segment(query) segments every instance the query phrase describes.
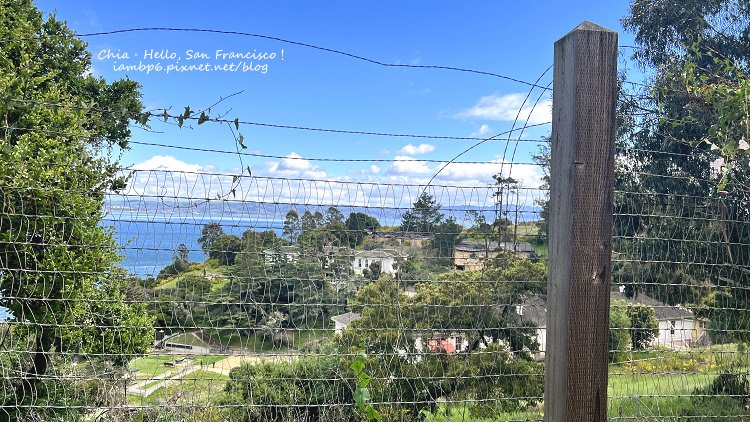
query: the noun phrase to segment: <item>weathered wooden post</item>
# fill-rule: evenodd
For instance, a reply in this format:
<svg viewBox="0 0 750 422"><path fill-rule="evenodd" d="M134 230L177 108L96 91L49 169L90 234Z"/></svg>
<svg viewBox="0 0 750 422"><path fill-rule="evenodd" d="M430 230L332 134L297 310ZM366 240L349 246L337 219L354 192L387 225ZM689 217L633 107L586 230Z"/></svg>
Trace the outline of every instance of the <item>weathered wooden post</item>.
<svg viewBox="0 0 750 422"><path fill-rule="evenodd" d="M546 421L605 421L607 414L609 296L610 288L613 203L615 116L617 89L617 33L589 22L585 22L555 43L551 170L547 342L545 358L545 389L544 408Z"/></svg>

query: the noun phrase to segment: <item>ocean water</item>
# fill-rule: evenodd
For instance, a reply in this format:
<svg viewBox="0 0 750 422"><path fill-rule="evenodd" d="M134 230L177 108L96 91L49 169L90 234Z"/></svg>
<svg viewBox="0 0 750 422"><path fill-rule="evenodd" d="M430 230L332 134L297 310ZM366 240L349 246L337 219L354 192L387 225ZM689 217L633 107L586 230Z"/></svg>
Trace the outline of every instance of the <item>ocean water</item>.
<svg viewBox="0 0 750 422"><path fill-rule="evenodd" d="M190 251L190 261L201 262L207 258L201 250L197 241L205 224L212 221L219 222L225 233L239 236L247 230L263 231L272 230L281 236L283 222L276 219L259 216L250 216L242 218L230 218L226 216L216 216L212 218L201 215L177 217L164 214L151 215L147 217L133 213L119 212L115 215L110 215L102 221L102 225L112 227L123 258L120 265L132 274L141 277L155 277L160 270L173 262L175 251L180 244L185 244Z"/></svg>

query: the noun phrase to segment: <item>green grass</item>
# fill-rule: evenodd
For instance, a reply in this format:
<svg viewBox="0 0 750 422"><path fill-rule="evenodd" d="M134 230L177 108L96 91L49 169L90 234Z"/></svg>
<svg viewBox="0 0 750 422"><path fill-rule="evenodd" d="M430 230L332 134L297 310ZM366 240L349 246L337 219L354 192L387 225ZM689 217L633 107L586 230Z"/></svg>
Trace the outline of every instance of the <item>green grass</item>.
<svg viewBox="0 0 750 422"><path fill-rule="evenodd" d="M137 358L130 362L129 369L135 371L139 371L135 375L135 379L140 380L152 379L152 378L173 370L174 369L163 364L185 356L179 355L153 355L151 356L145 356Z"/></svg>
<svg viewBox="0 0 750 422"><path fill-rule="evenodd" d="M320 329L302 330L286 330L291 339L291 346L298 349L308 343L326 338L330 338L333 334L333 329L328 329L318 328Z"/></svg>
<svg viewBox="0 0 750 422"><path fill-rule="evenodd" d="M195 360L196 365L197 364L210 365L214 363L218 362L226 358L228 356L222 355L201 355L203 356L198 356Z"/></svg>
<svg viewBox="0 0 750 422"><path fill-rule="evenodd" d="M133 405L151 405L161 403L175 397L179 394L177 405L210 405L224 396L224 388L229 378L228 376L209 371L198 370L187 375L181 380L176 380L172 381L167 385L160 388L147 397L128 395L128 402Z"/></svg>
<svg viewBox="0 0 750 422"><path fill-rule="evenodd" d="M228 282L227 274L229 269L228 267L219 265L217 260L210 259L202 263L192 264L189 270L178 275L168 277L162 280L160 280L158 285L153 288L156 290L160 289L175 288L177 283L177 282L187 276L203 276L204 270L209 273L213 273L220 276L213 279L211 290L214 291L218 290Z"/></svg>
<svg viewBox="0 0 750 422"><path fill-rule="evenodd" d="M290 348L298 349L307 343L325 338L331 337L333 333L331 324L327 324L323 321L317 321L309 328L304 328L296 329L292 328L285 330L291 343L288 345L277 346L264 334L259 332L249 336L241 335L238 331L229 329L223 330L208 330L204 331L209 337L213 343L217 345L246 348L256 352L269 352L273 351L286 350Z"/></svg>
<svg viewBox="0 0 750 422"><path fill-rule="evenodd" d="M271 341L265 341L265 335L258 333L251 336L246 336L242 335L237 331L233 329L220 329L218 330L207 330L203 332L209 337L214 344L223 346L240 347L246 348L256 352L262 352L278 350L272 343Z"/></svg>
<svg viewBox="0 0 750 422"><path fill-rule="evenodd" d="M654 351L647 353L633 353L633 359L646 359L655 366L648 372L630 368L652 368L647 365L634 367L623 364L610 365L608 412L610 417L623 417L639 421L676 421L688 417L692 421L707 421L714 420L718 417L731 421L750 420L750 411L742 406L738 401L725 397L708 397L701 400L693 396L695 389L703 389L712 383L715 378L733 364L740 363L739 372L748 373L747 358L736 354L736 345L722 345L693 350L689 352ZM471 418L468 406L441 406L441 412L428 417L426 421L452 421L477 422L490 420L505 421L540 420L543 416L541 410L517 412L501 414L492 419ZM706 369L690 366L680 369L681 364L694 365L696 361L706 365Z"/></svg>

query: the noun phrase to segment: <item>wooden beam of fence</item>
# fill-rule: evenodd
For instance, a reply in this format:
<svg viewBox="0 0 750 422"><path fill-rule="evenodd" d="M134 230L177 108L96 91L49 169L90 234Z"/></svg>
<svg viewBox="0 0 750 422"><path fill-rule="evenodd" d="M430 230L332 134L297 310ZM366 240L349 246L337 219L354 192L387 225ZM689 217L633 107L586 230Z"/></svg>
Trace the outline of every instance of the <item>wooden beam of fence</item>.
<svg viewBox="0 0 750 422"><path fill-rule="evenodd" d="M605 421L607 414L609 295L610 290L613 204L615 113L617 93L617 33L585 21L554 44L553 120L552 131L547 336L545 392L544 407L546 421Z"/></svg>

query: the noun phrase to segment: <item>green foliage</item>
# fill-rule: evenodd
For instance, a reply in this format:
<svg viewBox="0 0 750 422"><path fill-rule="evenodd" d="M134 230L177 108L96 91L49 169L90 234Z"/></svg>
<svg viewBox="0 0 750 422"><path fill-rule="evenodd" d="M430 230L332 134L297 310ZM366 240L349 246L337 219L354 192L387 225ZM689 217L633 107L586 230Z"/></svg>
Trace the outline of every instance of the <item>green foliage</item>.
<svg viewBox="0 0 750 422"><path fill-rule="evenodd" d="M205 303L208 299L212 283L206 278L193 275L187 275L177 281L174 288L165 288L159 289L153 293L154 297L149 303L149 311L155 317L157 326L168 327L192 327L207 322L207 309Z"/></svg>
<svg viewBox="0 0 750 422"><path fill-rule="evenodd" d="M656 70L648 84L654 86L639 102L625 97L620 109L619 142L622 151L627 150L627 158L617 160L616 191L635 193L616 197L614 249L625 257L614 265L613 274L624 282L632 284L632 290L644 292L668 304L702 304L699 315L711 321L713 333L727 340L745 340L747 331L737 327L746 327L750 319L748 298L743 292L750 280L741 265L750 258L750 195L746 188L750 180L750 163L747 152L748 132L748 50L747 35L750 10L743 3L725 0L673 0L661 1L637 0L631 3L631 14L623 20L625 27L635 32L637 42L644 48L635 50L635 56L644 65ZM650 111L641 119L632 119L633 110ZM726 281L728 288L715 288L720 279ZM723 20L720 32L713 26L718 20ZM701 257L698 263L686 257Z"/></svg>
<svg viewBox="0 0 750 422"><path fill-rule="evenodd" d="M208 255L211 249L213 244L220 235L224 234L223 228L221 226L218 222L212 222L207 224L202 228L201 235L197 241L201 248L204 253Z"/></svg>
<svg viewBox="0 0 750 422"><path fill-rule="evenodd" d="M627 312L630 322L630 329L633 349L638 350L647 349L653 340L658 336L659 326L658 320L656 319L654 309L650 306L639 304L628 303L627 308Z"/></svg>
<svg viewBox="0 0 750 422"><path fill-rule="evenodd" d="M297 239L301 232L302 228L300 218L298 213L296 209L292 209L287 212L283 225L283 235L288 241L292 243L296 243Z"/></svg>
<svg viewBox="0 0 750 422"><path fill-rule="evenodd" d="M187 262L180 259L175 259L172 263L163 268L157 275L157 280L163 280L170 277L175 276L188 271L190 264Z"/></svg>
<svg viewBox="0 0 750 422"><path fill-rule="evenodd" d="M305 240L309 234L300 237L295 247L297 256L290 259L277 247L272 248L272 253L268 260L263 253L244 253L237 256L237 261L233 268L235 282L228 283L216 292L217 304L210 308L212 321L218 321L227 326L233 326L241 322L244 328L248 328L247 321L255 322L252 326L267 318L271 312L279 311L287 317L283 326L297 327L313 321L320 317L327 308L322 304L333 303L333 293L331 285L324 272L322 260L316 259L305 259L300 257L321 256L315 241L309 243Z"/></svg>
<svg viewBox="0 0 750 422"><path fill-rule="evenodd" d="M381 414L369 404L371 397L368 387L373 377L365 371L366 365L366 353L359 353L349 367L352 371L355 377L356 383L356 388L353 394L354 401L358 412L367 420L381 421Z"/></svg>
<svg viewBox="0 0 750 422"><path fill-rule="evenodd" d="M610 306L609 327L609 339L608 346L610 362L619 362L624 360L632 341L630 333L631 329L631 321L627 311L627 307L628 303L624 301L613 301Z"/></svg>
<svg viewBox="0 0 750 422"><path fill-rule="evenodd" d="M434 226L433 238L432 245L436 252L438 257L451 257L453 253L453 248L460 240L461 231L463 229L461 225L457 223L456 219L453 216L447 219L443 219L441 213L440 223Z"/></svg>
<svg viewBox="0 0 750 422"><path fill-rule="evenodd" d="M382 265L380 261L375 261L370 263L369 267L364 269L363 272L364 277L371 280L375 280L379 279L382 272Z"/></svg>
<svg viewBox="0 0 750 422"><path fill-rule="evenodd" d="M103 212L103 201L107 193L124 187L126 179L118 173L117 158L130 136L130 116L141 111L139 87L134 81L120 80L110 83L90 75L91 58L84 45L64 23L51 16L46 18L29 0L14 1L0 1L0 95L0 118L6 128L0 136L0 199L3 205L0 227L0 305L12 311L12 319L19 328L15 335L28 339L28 349L19 354L16 367L19 371L1 397L0 418L54 421L56 410L43 408L47 391L65 392L52 394L64 405L81 384L64 380L66 367L56 380L46 378L57 353L103 353L119 356L110 363L121 366L128 356L144 352L153 335L145 307L124 300L125 275L116 268L120 259L111 231L100 224ZM123 110L119 113L93 111L84 113L80 107L93 105L102 109ZM41 103L62 105L58 107L39 106Z"/></svg>
<svg viewBox="0 0 750 422"><path fill-rule="evenodd" d="M364 285L357 294L357 304L352 308L362 316L352 323L339 340L344 347L364 347L367 355L364 363L371 378L367 387L371 400L380 404L375 406L384 420L413 420L425 411L430 412L437 408L437 397L443 397L449 400L476 400L480 403L471 409L473 416L489 417L499 412L518 410L535 406L543 390L542 366L531 360L528 350L536 350L535 331L531 325L521 321L513 307L496 304L520 303L523 296L530 294L529 287L541 283L534 280L546 275L546 271L532 263L530 267L509 260L508 268L496 268L481 272L462 271L441 275L436 283L417 283L415 297L407 297L400 289L398 281L385 278ZM430 350L426 345L435 331L450 333L457 330L463 338L464 348L457 353ZM500 281L527 276L533 277L529 283L509 283Z"/></svg>
<svg viewBox="0 0 750 422"><path fill-rule="evenodd" d="M357 419L353 409L353 387L346 378L351 374L350 370L343 368L338 356L341 352L328 343L321 354L302 357L292 362L288 362L248 364L232 369L226 389L227 396L220 404L230 405L228 419L234 421L250 421L287 422L306 421L331 422Z"/></svg>
<svg viewBox="0 0 750 422"><path fill-rule="evenodd" d="M179 244L175 251L173 258L176 262L177 260L189 263L189 254L190 252L187 246L183 243Z"/></svg>
<svg viewBox="0 0 750 422"><path fill-rule="evenodd" d="M732 399L738 401L740 405L747 406L750 402L750 383L747 378L747 374L739 371L733 371L731 372L724 372L717 376L707 387L696 389L693 393L697 401L704 401L707 396L724 396Z"/></svg>
<svg viewBox="0 0 750 422"><path fill-rule="evenodd" d="M367 232L379 228L380 224L376 218L362 213L351 213L344 223L348 232L349 246L353 248L361 244Z"/></svg>
<svg viewBox="0 0 750 422"><path fill-rule="evenodd" d="M234 264L236 255L242 250L242 242L240 238L234 235L224 234L219 234L214 240L208 250L209 258L218 260L221 265L230 266Z"/></svg>
<svg viewBox="0 0 750 422"><path fill-rule="evenodd" d="M441 205L437 203L435 199L430 194L425 191L420 196L409 211L404 212L400 229L402 231L429 233L433 232L443 219L444 216L440 212Z"/></svg>

